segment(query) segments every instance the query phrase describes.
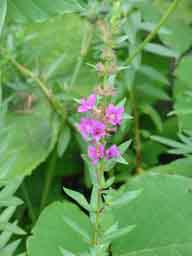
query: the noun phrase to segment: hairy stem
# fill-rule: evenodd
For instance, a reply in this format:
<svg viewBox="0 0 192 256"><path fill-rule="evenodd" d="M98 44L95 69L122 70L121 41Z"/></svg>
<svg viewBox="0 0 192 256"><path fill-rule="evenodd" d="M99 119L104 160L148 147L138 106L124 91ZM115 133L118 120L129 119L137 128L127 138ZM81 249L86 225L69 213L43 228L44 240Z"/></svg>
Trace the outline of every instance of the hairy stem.
<svg viewBox="0 0 192 256"><path fill-rule="evenodd" d="M95 216L94 220L95 220L93 224L93 244L95 247L99 245L100 241L99 242L100 232L100 219L102 211L103 204L102 195L102 187L103 175L104 167L101 163L97 171L97 184L94 184L95 187L96 185L96 192L97 190L96 197L96 203ZM95 255L98 256L100 255Z"/></svg>
<svg viewBox="0 0 192 256"><path fill-rule="evenodd" d="M156 35L172 13L173 13L177 6L182 0L174 0L170 5L169 7L162 17L154 30L150 33L148 35L145 39L135 50L129 57L127 61L127 64L128 66L122 68L121 70L126 69L127 69L134 59L145 47Z"/></svg>
<svg viewBox="0 0 192 256"><path fill-rule="evenodd" d="M23 65L17 62L14 58L10 56L4 51L2 52L1 50L1 55L5 55L6 53L6 56L15 67L25 76L29 77L34 81L35 81L38 86L43 93L46 97L52 107L57 114L64 120L66 119L64 108L62 105L55 97L47 87L41 79L37 76L30 70Z"/></svg>
<svg viewBox="0 0 192 256"><path fill-rule="evenodd" d="M28 209L29 216L32 222L32 224L34 224L36 220L36 216L33 209L32 203L29 196L26 186L25 182L24 180L21 186L21 188L24 198L26 204Z"/></svg>

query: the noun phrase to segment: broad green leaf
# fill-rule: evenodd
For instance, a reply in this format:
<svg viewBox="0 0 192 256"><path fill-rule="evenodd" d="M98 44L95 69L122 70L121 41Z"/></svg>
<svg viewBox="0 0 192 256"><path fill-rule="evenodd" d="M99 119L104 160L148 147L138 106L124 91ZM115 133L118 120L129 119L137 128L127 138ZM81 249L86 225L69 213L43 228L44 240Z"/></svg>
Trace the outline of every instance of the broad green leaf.
<svg viewBox="0 0 192 256"><path fill-rule="evenodd" d="M45 255L48 256L61 256L60 248L65 248L65 250L70 251L76 255L88 250L89 246L84 240L81 235L77 232L69 225L64 221L65 217L73 222L78 223L82 230L86 230L89 235L91 234L91 227L87 216L83 213L75 206L70 203L64 202L56 202L46 208L42 213L32 232L32 236L28 240L27 247L29 256Z"/></svg>
<svg viewBox="0 0 192 256"><path fill-rule="evenodd" d="M192 249L192 241L191 237L192 233L192 226L190 221L192 212L191 207L191 202L192 194L190 191L192 184L191 179L180 176L175 176L152 174L138 176L138 177L130 179L127 186L125 186L124 191L135 190L142 188L142 192L139 197L134 200L131 204L125 205L121 208L113 211L121 227L134 224L135 228L131 233L113 242L112 250L114 256L158 256L175 256L177 255L190 256Z"/></svg>
<svg viewBox="0 0 192 256"><path fill-rule="evenodd" d="M0 3L0 37L1 35L1 34L5 20L7 11L7 0L1 0Z"/></svg>
<svg viewBox="0 0 192 256"><path fill-rule="evenodd" d="M44 21L49 18L56 15L61 15L67 13L75 12L81 10L80 0L55 0L54 2L50 0L29 0L25 1L19 0L8 0L8 18L13 22L25 23L28 22L40 22Z"/></svg>
<svg viewBox="0 0 192 256"><path fill-rule="evenodd" d="M64 222L75 232L80 235L84 242L89 243L91 240L90 234L84 229L80 227L82 226L79 225L79 223L78 219L74 220L72 220L72 219L65 216L63 219Z"/></svg>
<svg viewBox="0 0 192 256"><path fill-rule="evenodd" d="M0 177L9 179L18 176L30 175L33 169L35 169L40 163L44 161L52 149L55 144L57 138L58 128L58 123L56 119L53 119L53 114L48 103L40 97L36 96L37 98L37 103L32 109L28 111L17 109L7 112L5 119L1 121L3 125L2 125L0 133L0 153Z"/></svg>
<svg viewBox="0 0 192 256"><path fill-rule="evenodd" d="M184 176L188 177L192 177L192 173L191 169L192 163L192 156L191 158L190 156L185 158L176 160L168 164L157 166L152 168L147 171L149 171L162 174L175 174Z"/></svg>

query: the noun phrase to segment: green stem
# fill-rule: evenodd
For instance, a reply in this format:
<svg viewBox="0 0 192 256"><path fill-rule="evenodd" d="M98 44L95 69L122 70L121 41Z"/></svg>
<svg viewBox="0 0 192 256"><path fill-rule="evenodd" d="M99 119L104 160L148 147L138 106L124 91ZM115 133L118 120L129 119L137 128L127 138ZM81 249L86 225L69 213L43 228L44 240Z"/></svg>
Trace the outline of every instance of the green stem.
<svg viewBox="0 0 192 256"><path fill-rule="evenodd" d="M51 186L53 180L55 168L57 160L57 153L56 148L53 152L51 157L49 161L50 161L48 165L48 168L46 174L44 189L42 195L41 203L40 206L40 210L44 210L43 209L47 202L47 200Z"/></svg>
<svg viewBox="0 0 192 256"><path fill-rule="evenodd" d="M183 0L174 0L170 5L166 12L165 13L162 17L155 29L148 35L145 39L136 49L129 57L127 61L127 64L128 66L122 68L121 70L127 69L132 62L133 60L145 47L155 36L159 31L162 26L167 20L168 18L173 12L176 9L177 5Z"/></svg>
<svg viewBox="0 0 192 256"><path fill-rule="evenodd" d="M95 218L95 222L93 226L93 231L94 229L93 236L93 244L94 246L98 246L99 245L100 227L100 217L102 210L101 210L103 205L102 196L102 185L104 177L103 175L104 169L104 165L101 163L97 171L97 184L93 185L96 186L97 186L96 204Z"/></svg>
<svg viewBox="0 0 192 256"><path fill-rule="evenodd" d="M135 142L136 160L136 174L137 174L141 173L142 169L141 168L142 157L141 148L141 144L140 127L139 112L138 110L137 103L134 90L133 87L131 93L130 91L132 104L133 109L134 123L134 128Z"/></svg>
<svg viewBox="0 0 192 256"><path fill-rule="evenodd" d="M30 70L23 65L22 65L19 63L7 53L7 57L14 66L24 75L31 78L32 80L36 82L40 89L46 97L52 107L58 114L62 119L63 120L67 119L66 118L66 115L64 109L62 105L55 97L47 87L42 80L38 77ZM4 55L5 53L1 51L1 55Z"/></svg>
<svg viewBox="0 0 192 256"><path fill-rule="evenodd" d="M25 182L24 180L21 186L21 188L24 198L25 201L28 209L28 212L32 222L32 224L34 224L36 220L36 216L34 212L32 204L25 184Z"/></svg>

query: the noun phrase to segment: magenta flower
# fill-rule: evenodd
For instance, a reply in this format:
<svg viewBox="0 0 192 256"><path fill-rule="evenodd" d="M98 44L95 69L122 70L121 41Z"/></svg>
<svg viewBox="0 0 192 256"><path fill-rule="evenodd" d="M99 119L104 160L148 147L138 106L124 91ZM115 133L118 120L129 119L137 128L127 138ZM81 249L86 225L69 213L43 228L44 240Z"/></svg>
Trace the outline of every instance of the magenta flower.
<svg viewBox="0 0 192 256"><path fill-rule="evenodd" d="M120 125L120 124L122 120L124 111L124 107L117 107L112 104L109 104L109 105L106 110L105 113L106 118L109 123L113 125Z"/></svg>
<svg viewBox="0 0 192 256"><path fill-rule="evenodd" d="M104 145L100 144L95 145L97 146L90 145L88 148L88 156L92 161L93 164L96 165L98 161L104 157Z"/></svg>
<svg viewBox="0 0 192 256"><path fill-rule="evenodd" d="M106 135L106 128L105 124L97 120L92 119L88 118L81 118L80 123L78 126L78 128L81 134L86 141L90 136L91 136L93 140L97 141L97 142L103 137Z"/></svg>
<svg viewBox="0 0 192 256"><path fill-rule="evenodd" d="M96 120L92 120L92 127L91 134L94 140L98 142L100 139L106 135L106 128L105 124L101 122Z"/></svg>
<svg viewBox="0 0 192 256"><path fill-rule="evenodd" d="M120 153L117 146L116 145L112 145L109 149L107 149L105 153L106 155L106 159L108 160L114 158L116 158L120 156Z"/></svg>
<svg viewBox="0 0 192 256"><path fill-rule="evenodd" d="M95 94L93 94L89 96L88 99L83 99L85 98L81 99L80 103L81 101L80 105L81 104L78 108L78 112L85 112L89 111L93 109L96 103L96 98L97 98Z"/></svg>
<svg viewBox="0 0 192 256"><path fill-rule="evenodd" d="M93 125L92 126L93 120L89 118L84 118L86 117L82 118L81 117L80 124L79 123L78 128L82 136L85 140L88 139L88 138L91 134L92 133L92 129Z"/></svg>

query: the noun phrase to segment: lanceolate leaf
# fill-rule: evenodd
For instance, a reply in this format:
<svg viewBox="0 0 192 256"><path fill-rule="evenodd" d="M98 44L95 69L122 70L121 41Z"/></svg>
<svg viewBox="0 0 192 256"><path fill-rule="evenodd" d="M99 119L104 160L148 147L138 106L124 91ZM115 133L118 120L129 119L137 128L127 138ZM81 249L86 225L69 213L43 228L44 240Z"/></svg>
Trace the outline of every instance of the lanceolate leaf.
<svg viewBox="0 0 192 256"><path fill-rule="evenodd" d="M71 131L69 127L67 126L65 127L64 127L59 137L57 149L59 157L63 157L62 156L67 149L68 146L70 142L71 136Z"/></svg>
<svg viewBox="0 0 192 256"><path fill-rule="evenodd" d="M85 197L81 193L65 188L64 189L65 193L74 200L80 205L87 210L89 210L89 205Z"/></svg>

